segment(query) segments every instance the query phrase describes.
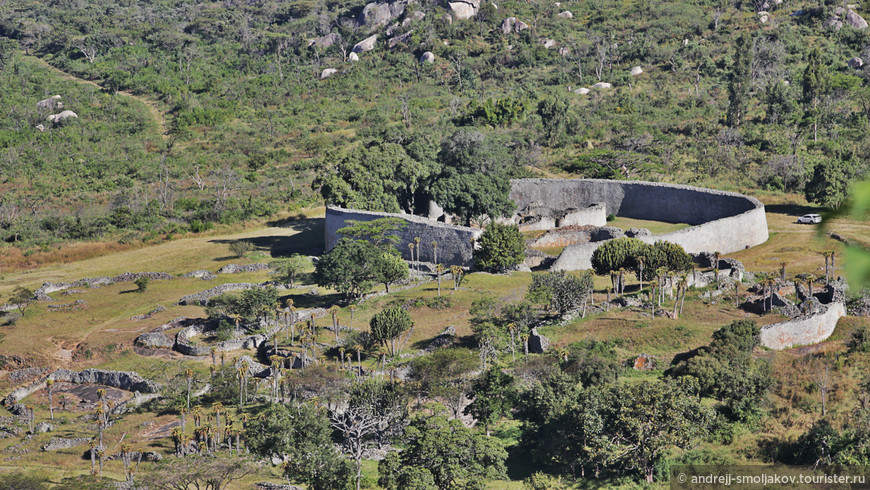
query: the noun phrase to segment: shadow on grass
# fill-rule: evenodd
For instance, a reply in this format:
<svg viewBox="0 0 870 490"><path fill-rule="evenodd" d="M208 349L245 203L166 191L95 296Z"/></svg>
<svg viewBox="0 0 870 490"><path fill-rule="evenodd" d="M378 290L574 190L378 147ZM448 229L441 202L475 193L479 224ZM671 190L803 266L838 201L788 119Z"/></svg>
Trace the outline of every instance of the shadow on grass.
<svg viewBox="0 0 870 490"><path fill-rule="evenodd" d="M323 308L327 308L337 304L344 304L345 298L343 294L338 293L328 294L312 295L305 293L299 294L292 294L279 297L279 303L284 303L288 299L293 299L293 306L299 309Z"/></svg>
<svg viewBox="0 0 870 490"><path fill-rule="evenodd" d="M765 206L765 210L768 212L789 215L797 217L802 216L806 214L815 213L819 214L824 211L824 208L814 206L794 204L772 204Z"/></svg>
<svg viewBox="0 0 870 490"><path fill-rule="evenodd" d="M288 256L295 253L306 255L319 255L323 249L325 220L321 218L299 220L285 220L269 222L270 226L287 228L296 232L293 236L284 236L270 235L246 238L240 240L222 239L210 240L211 243L231 244L237 241L242 241L250 243L259 251L267 251L273 257ZM223 257L215 261L227 260L233 257Z"/></svg>

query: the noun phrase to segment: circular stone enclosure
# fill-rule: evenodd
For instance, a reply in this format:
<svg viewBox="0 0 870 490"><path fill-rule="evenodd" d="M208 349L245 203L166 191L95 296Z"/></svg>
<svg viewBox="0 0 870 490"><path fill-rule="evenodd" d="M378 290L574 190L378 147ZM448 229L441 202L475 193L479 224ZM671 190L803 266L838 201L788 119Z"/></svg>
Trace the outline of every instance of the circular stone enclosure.
<svg viewBox="0 0 870 490"><path fill-rule="evenodd" d="M519 210L542 207L558 210L583 209L603 203L607 214L636 219L676 223L689 223L691 227L665 234L637 238L650 243L661 240L679 244L689 253L714 252L731 253L763 243L769 238L764 205L757 199L737 193L680 185L638 181L620 181L593 179L517 179L511 181L510 197L516 205L514 216L509 220L517 223ZM482 230L450 225L431 219L408 215L352 210L329 206L326 211L325 242L327 251L340 239L337 230L345 226L348 220L368 221L382 217L397 217L406 221L407 226L399 232L398 247L404 258L411 259L407 245L417 237L423 237L423 243L438 242L438 261L447 265L472 265L471 251L472 241ZM581 270L591 268L591 253L606 241L598 241L567 246L552 265L553 270ZM434 260L434 253L425 247L421 261Z"/></svg>

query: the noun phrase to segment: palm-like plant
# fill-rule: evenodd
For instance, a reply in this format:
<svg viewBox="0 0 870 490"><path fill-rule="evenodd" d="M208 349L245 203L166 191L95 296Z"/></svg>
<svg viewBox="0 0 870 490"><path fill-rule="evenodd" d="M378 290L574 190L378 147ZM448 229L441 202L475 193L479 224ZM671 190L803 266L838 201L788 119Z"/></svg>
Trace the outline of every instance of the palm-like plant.
<svg viewBox="0 0 870 490"><path fill-rule="evenodd" d="M48 398L50 414L50 419L54 421L53 408L53 385L55 381L50 378L46 380L46 389Z"/></svg>
<svg viewBox="0 0 870 490"><path fill-rule="evenodd" d="M189 410L190 407L190 402L191 394L193 379L194 375L192 369L186 369L184 374L185 374L187 385L186 401L186 405Z"/></svg>
<svg viewBox="0 0 870 490"><path fill-rule="evenodd" d="M453 279L454 285L454 290L457 290L461 283L464 271L461 266L457 265L450 266L450 271Z"/></svg>
<svg viewBox="0 0 870 490"><path fill-rule="evenodd" d="M332 321L335 340L336 345L340 344L339 343L339 327L338 314L340 310L335 304L327 310L331 315Z"/></svg>

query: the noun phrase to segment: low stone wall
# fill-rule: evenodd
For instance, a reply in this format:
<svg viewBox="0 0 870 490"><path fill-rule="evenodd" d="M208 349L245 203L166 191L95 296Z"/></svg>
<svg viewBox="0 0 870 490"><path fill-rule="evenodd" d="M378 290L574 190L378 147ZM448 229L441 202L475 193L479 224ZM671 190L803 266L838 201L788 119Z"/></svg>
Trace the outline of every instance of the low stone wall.
<svg viewBox="0 0 870 490"><path fill-rule="evenodd" d="M128 372L91 369L87 369L80 372L60 369L26 386L18 388L4 398L3 403L6 407L11 407L24 398L37 391L45 388L47 379L69 382L75 384L98 384L133 392L149 393L157 393L158 389L157 384L140 376L134 372Z"/></svg>
<svg viewBox="0 0 870 490"><path fill-rule="evenodd" d="M195 325L183 329L177 333L175 342L174 349L183 354L193 356L203 356L210 355L213 346L217 352L223 352L241 349L252 349L256 350L261 344L267 340L266 335L258 334L220 342L211 346L195 346L190 343L190 339L209 331L205 325Z"/></svg>
<svg viewBox="0 0 870 490"><path fill-rule="evenodd" d="M764 326L761 329L761 345L776 350L781 350L801 345L809 345L824 341L832 334L840 318L846 315L846 308L844 303L837 302L821 306L825 309L818 314L788 321Z"/></svg>
<svg viewBox="0 0 870 490"><path fill-rule="evenodd" d="M482 234L482 230L468 227L450 225L430 219L412 215L360 211L328 206L326 210L325 225L325 250L331 250L340 238L338 230L349 225L348 221L352 220L365 222L387 217L400 218L406 222L406 226L395 234L400 238L397 247L405 260L411 260L408 244L413 242L416 236L421 239L419 255L419 259L424 262L436 262L433 253L432 241L437 242L437 262L446 265L470 266L472 262L473 242Z"/></svg>

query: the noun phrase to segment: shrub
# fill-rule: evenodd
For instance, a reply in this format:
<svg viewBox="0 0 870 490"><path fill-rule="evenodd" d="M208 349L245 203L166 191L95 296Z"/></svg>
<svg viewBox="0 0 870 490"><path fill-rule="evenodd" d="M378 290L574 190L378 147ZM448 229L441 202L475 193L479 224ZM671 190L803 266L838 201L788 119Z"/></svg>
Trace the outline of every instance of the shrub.
<svg viewBox="0 0 870 490"><path fill-rule="evenodd" d="M523 237L516 225L504 225L494 222L489 225L478 241L479 247L474 251L473 256L476 266L481 269L499 272L514 267L523 262L525 258L525 245Z"/></svg>
<svg viewBox="0 0 870 490"><path fill-rule="evenodd" d="M229 247L230 252L238 258L243 258L246 254L254 249L253 243L243 240L238 240L231 243Z"/></svg>
<svg viewBox="0 0 870 490"><path fill-rule="evenodd" d="M145 276L140 276L133 282L137 287L136 292L142 293L146 291L150 281L149 277Z"/></svg>

